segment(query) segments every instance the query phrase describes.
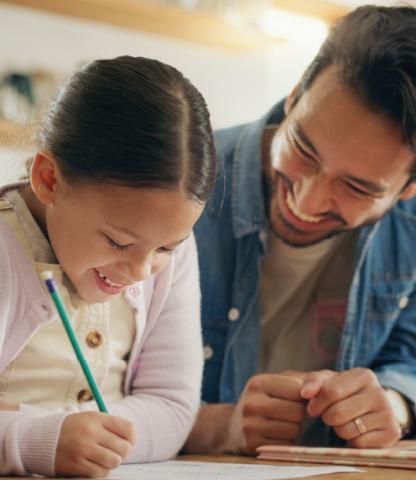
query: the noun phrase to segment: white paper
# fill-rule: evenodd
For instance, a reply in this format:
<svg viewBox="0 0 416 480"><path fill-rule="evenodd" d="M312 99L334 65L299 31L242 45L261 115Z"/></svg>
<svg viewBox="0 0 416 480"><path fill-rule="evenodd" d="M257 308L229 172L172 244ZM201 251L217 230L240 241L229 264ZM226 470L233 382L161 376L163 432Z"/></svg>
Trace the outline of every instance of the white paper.
<svg viewBox="0 0 416 480"><path fill-rule="evenodd" d="M170 461L144 464L124 465L113 471L107 480L217 480L271 480L301 478L309 477L315 475L321 475L333 473L346 473L362 472L363 470L352 467L344 466L325 466L311 467L289 466L275 466L243 464L183 461Z"/></svg>

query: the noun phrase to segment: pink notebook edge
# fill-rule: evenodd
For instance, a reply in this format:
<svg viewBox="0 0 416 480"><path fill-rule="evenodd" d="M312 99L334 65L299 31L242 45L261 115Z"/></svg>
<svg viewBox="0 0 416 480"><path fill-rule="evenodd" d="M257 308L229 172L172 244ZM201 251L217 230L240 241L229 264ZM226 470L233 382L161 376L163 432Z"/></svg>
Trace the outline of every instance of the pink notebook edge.
<svg viewBox="0 0 416 480"><path fill-rule="evenodd" d="M353 460L347 460L346 458L329 456L322 458L310 456L308 457L299 457L295 455L291 456L280 455L269 455L265 454L259 454L257 457L258 460L273 460L281 462L311 463L316 464L342 465L353 466L375 467L382 468L391 468L407 470L416 470L416 463L400 463L402 464L391 462L379 463L372 461L365 457L357 457Z"/></svg>
<svg viewBox="0 0 416 480"><path fill-rule="evenodd" d="M299 455L312 456L318 455L338 458L347 457L375 459L395 459L416 461L416 449L397 448L377 449L334 448L326 447L283 446L279 445L264 445L257 448L257 452L263 453Z"/></svg>

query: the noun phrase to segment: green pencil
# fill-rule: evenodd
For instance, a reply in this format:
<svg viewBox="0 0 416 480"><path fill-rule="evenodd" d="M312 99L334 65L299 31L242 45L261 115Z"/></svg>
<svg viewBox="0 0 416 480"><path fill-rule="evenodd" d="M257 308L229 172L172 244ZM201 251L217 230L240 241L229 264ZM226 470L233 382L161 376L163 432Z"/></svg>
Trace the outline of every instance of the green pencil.
<svg viewBox="0 0 416 480"><path fill-rule="evenodd" d="M102 412L109 413L106 407L101 393L92 373L88 363L83 354L77 338L73 329L67 312L58 292L55 281L51 272L42 272L41 276L45 283L60 316L74 351L80 364L99 409Z"/></svg>

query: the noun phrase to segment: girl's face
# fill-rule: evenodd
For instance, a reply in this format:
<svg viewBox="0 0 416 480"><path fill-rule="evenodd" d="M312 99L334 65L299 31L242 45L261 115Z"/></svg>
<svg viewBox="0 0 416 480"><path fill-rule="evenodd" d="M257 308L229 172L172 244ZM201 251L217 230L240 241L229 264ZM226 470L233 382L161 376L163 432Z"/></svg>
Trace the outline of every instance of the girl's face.
<svg viewBox="0 0 416 480"><path fill-rule="evenodd" d="M43 220L51 245L60 264L81 297L90 303L105 302L113 295L121 293L127 286L147 278L153 273L160 271L166 266L172 253L190 234L194 224L202 212L203 206L191 200L178 190L168 190L105 185L99 187L92 185L67 185L59 175L55 175L53 186L49 182L43 183L42 189L50 189L46 196L37 193L32 170L32 182L35 194L43 205ZM45 175L40 180L41 185L45 179Z"/></svg>

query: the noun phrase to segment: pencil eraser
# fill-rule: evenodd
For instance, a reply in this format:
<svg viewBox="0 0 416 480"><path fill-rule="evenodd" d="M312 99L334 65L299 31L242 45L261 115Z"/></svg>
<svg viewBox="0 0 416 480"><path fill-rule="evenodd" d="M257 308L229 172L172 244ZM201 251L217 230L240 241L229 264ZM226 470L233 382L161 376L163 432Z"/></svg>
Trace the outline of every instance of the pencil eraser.
<svg viewBox="0 0 416 480"><path fill-rule="evenodd" d="M51 271L45 271L40 273L40 276L42 280L46 280L53 279L53 275Z"/></svg>

